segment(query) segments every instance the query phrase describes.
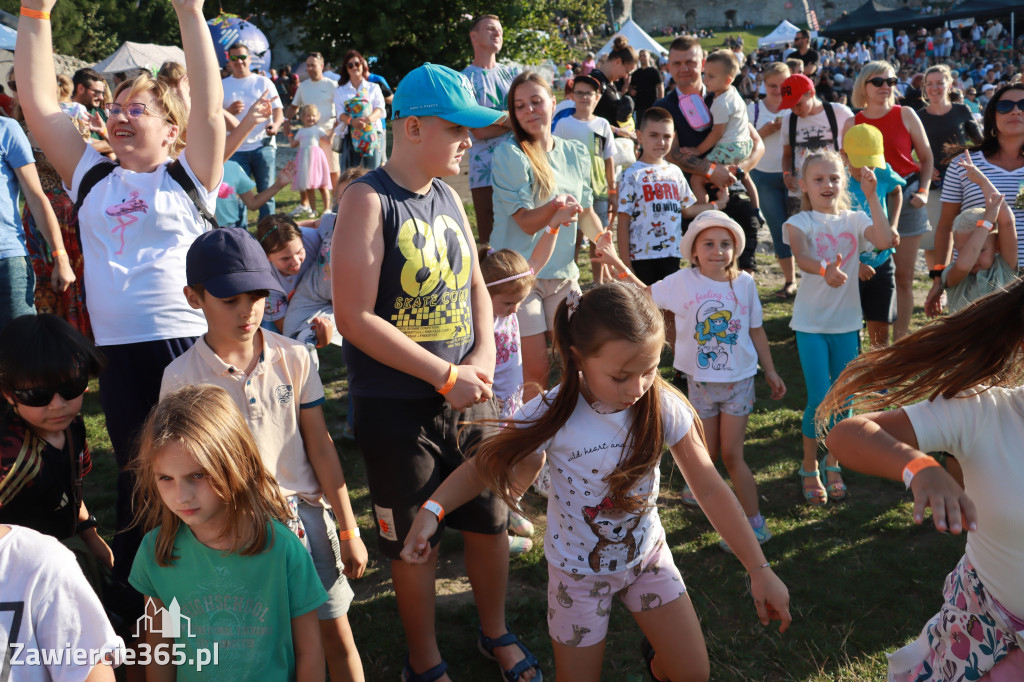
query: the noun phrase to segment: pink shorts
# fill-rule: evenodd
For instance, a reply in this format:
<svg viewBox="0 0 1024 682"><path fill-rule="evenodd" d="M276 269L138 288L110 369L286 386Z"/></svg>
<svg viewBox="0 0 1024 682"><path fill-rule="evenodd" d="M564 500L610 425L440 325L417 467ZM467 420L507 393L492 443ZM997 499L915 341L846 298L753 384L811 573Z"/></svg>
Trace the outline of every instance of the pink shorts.
<svg viewBox="0 0 1024 682"><path fill-rule="evenodd" d="M627 609L633 613L650 610L671 602L685 594L686 588L663 536L653 549L639 564L627 570L609 574L585 575L566 573L549 562L548 609L549 635L555 640L567 646L584 647L599 644L606 636L613 597L617 595Z"/></svg>

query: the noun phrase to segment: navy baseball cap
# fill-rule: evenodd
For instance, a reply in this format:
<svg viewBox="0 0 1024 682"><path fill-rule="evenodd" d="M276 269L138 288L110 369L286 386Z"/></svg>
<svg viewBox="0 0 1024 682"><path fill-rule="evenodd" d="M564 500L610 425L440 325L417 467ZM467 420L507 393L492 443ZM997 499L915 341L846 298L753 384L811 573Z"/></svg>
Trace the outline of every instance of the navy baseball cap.
<svg viewBox="0 0 1024 682"><path fill-rule="evenodd" d="M392 120L413 116L436 116L453 123L471 128L481 128L494 124L504 117L506 113L479 105L472 85L464 75L444 66L425 63L406 75L399 83L392 103L393 111Z"/></svg>
<svg viewBox="0 0 1024 682"><path fill-rule="evenodd" d="M228 298L252 291L271 290L285 293L273 273L272 267L258 241L245 228L216 228L199 236L189 248L186 258L186 277L188 286L200 285L212 295L218 298Z"/></svg>

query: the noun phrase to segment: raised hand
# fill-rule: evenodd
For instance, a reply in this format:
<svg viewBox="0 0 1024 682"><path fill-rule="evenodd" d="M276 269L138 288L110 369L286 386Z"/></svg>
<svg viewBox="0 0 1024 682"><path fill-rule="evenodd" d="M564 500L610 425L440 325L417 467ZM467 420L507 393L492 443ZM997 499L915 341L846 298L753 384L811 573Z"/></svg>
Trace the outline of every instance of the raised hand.
<svg viewBox="0 0 1024 682"><path fill-rule="evenodd" d="M872 168L865 166L863 168L862 166L859 181L866 197L875 194L877 187L877 179Z"/></svg>

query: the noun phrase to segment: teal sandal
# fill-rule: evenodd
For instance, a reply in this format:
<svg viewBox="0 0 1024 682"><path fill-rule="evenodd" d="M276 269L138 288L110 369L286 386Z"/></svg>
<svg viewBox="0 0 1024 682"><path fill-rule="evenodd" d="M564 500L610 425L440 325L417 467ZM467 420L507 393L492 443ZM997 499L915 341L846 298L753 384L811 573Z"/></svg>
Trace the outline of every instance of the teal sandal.
<svg viewBox="0 0 1024 682"><path fill-rule="evenodd" d="M819 507L827 504L829 497L827 488L823 488L809 489L804 486L803 481L801 481L801 489L806 502L812 506ZM802 465L799 470L799 474L802 479L813 478L820 480L819 472L817 470L810 472L804 470Z"/></svg>
<svg viewBox="0 0 1024 682"><path fill-rule="evenodd" d="M828 477L829 472L839 474L843 471L840 466L825 466L827 455L819 463L819 468L822 473L821 476L829 498L833 501L841 501L846 499L848 495L848 491L845 484L842 480L829 482Z"/></svg>

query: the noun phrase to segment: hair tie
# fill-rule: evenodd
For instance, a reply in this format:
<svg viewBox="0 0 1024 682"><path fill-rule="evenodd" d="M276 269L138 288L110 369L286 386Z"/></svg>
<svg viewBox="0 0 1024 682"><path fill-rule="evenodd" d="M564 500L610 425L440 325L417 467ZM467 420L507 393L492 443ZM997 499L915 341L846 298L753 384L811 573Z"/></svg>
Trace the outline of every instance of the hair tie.
<svg viewBox="0 0 1024 682"><path fill-rule="evenodd" d="M486 284L487 288L530 276L535 274L532 267L527 270L527 271L517 274L492 282Z"/></svg>
<svg viewBox="0 0 1024 682"><path fill-rule="evenodd" d="M495 249L489 247L486 253L487 256L490 256L497 252L496 251Z"/></svg>
<svg viewBox="0 0 1024 682"><path fill-rule="evenodd" d="M274 225L268 232L259 239L259 243L262 244L267 237L271 234L278 229L278 225Z"/></svg>
<svg viewBox="0 0 1024 682"><path fill-rule="evenodd" d="M572 315L577 311L582 297L582 293L580 289L574 287L569 290L566 300L568 310L567 319L571 320Z"/></svg>

